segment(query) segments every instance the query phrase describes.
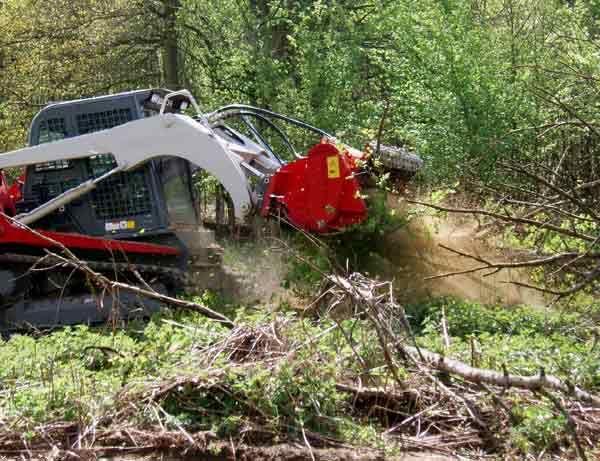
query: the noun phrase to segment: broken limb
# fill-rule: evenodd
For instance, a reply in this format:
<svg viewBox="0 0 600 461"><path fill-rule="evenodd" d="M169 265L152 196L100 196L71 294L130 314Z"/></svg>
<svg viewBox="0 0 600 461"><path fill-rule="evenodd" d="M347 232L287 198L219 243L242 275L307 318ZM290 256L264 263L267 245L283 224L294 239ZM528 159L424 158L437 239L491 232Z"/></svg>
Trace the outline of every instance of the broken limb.
<svg viewBox="0 0 600 461"><path fill-rule="evenodd" d="M451 359L430 351L419 348L420 355L425 359L425 363L432 368L459 376L467 381L475 383L481 383L503 387L514 387L531 390L550 389L558 391L590 404L596 407L600 407L600 398L576 386L563 382L556 377L542 373L534 376L523 376L507 374L487 369L475 368L457 360ZM405 352L416 359L419 355L414 347L402 346Z"/></svg>
<svg viewBox="0 0 600 461"><path fill-rule="evenodd" d="M86 264L75 257L64 257L48 251L48 255L72 267L85 272L92 282L106 291L114 292L120 290L127 291L145 297L163 302L169 305L194 311L219 322L229 328L233 328L235 325L229 318L207 307L200 304L175 298L152 291L124 283L111 280L103 275L94 271L90 268Z"/></svg>
<svg viewBox="0 0 600 461"><path fill-rule="evenodd" d="M558 378L544 373L534 376L526 376L512 375L508 373L474 367L467 364L424 349L417 346L415 337L406 325L404 309L401 305L395 302L391 290L386 296L376 290L388 284L371 280L361 274L355 273L346 278L339 276L329 276L329 280L342 289L345 294L351 297L353 301L365 306L368 317L377 327L378 334L382 335L381 339L388 353L393 347L401 357L410 359L420 370L425 372L434 381L438 381L426 368L432 369L459 376L464 380L477 384L484 384L502 387L512 387L536 391L543 389L558 391L596 407L600 407L600 397L592 394L570 383L562 381ZM404 340L398 338L400 328L404 328L406 333L412 340L415 346L404 345ZM469 402L463 402L471 413Z"/></svg>
<svg viewBox="0 0 600 461"><path fill-rule="evenodd" d="M455 213L487 216L501 220L511 222L531 225L538 228L551 230L557 233L580 239L589 242L594 242L596 237L585 234L568 229L562 228L558 226L548 223L526 218L511 216L505 214L493 212L482 209L471 209L446 207L424 202L412 200L407 200L408 203L429 207L441 211Z"/></svg>
<svg viewBox="0 0 600 461"><path fill-rule="evenodd" d="M454 253L460 256L482 263L482 265L472 268L459 271L454 271L424 278L427 280L432 280L459 275L467 274L487 270L494 270L493 274L503 269L512 269L533 267L537 267L552 264L567 259L575 260L576 259L600 259L600 254L596 253L581 254L576 252L561 253L541 258L532 259L523 261L511 262L493 262L471 254L469 254L442 244L438 244L441 248Z"/></svg>

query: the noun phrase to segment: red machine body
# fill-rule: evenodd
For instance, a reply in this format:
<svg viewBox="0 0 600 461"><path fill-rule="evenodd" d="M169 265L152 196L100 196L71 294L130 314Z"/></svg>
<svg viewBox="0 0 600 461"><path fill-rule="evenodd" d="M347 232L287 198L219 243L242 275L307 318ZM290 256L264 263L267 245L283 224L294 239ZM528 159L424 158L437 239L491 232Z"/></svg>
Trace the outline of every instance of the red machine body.
<svg viewBox="0 0 600 461"><path fill-rule="evenodd" d="M6 217L0 214L0 245L14 245L38 248L52 248L58 246L51 242L56 242L70 249L92 251L101 251L109 253L116 253L150 255L177 256L182 252L177 248L163 245L91 237L79 234L44 231L33 232Z"/></svg>
<svg viewBox="0 0 600 461"><path fill-rule="evenodd" d="M367 209L364 201L360 196L360 186L355 176L359 169L356 164L356 158L347 152L340 152L337 147L327 141L314 146L308 153L307 157L296 160L283 166L272 176L267 189L261 212L264 217L282 211L292 224L309 232L328 233L342 230L351 225L361 223L367 216ZM92 237L79 234L42 231L37 235L13 222L0 214L0 245L22 245L40 248L51 248L48 238L73 249L99 251L117 251L136 254L178 255L180 250L168 246ZM13 217L16 213L16 203L21 199L22 177L9 186L4 174L0 170L0 212Z"/></svg>
<svg viewBox="0 0 600 461"><path fill-rule="evenodd" d="M292 224L310 232L323 233L338 231L364 220L367 216L367 208L360 194L360 187L354 175L359 171L354 158L347 152L341 153L332 143L324 142L313 147L308 153L307 157L288 163L278 170L270 180L262 209L263 216L267 216L279 210L283 211ZM179 249L168 246L85 236L80 234L40 231L37 235L7 218L16 215L16 203L21 199L22 177L9 186L4 174L0 171L0 212L8 216L0 215L0 245L21 245L38 248L49 248L53 246L48 240L55 241L71 249L170 256L180 254Z"/></svg>
<svg viewBox="0 0 600 461"><path fill-rule="evenodd" d="M31 124L28 147L0 155L1 168L25 168L25 174L12 183L0 169L0 333L34 326L42 328L79 323L98 323L114 315L89 302L94 294L86 275L63 265L32 271L31 266L49 249L68 248L103 274L147 287L145 280L160 293L176 295L190 280L187 276L193 268L192 280L206 278L207 288L225 285L213 274L222 260L202 229L195 201L193 173L198 168L213 174L230 195L231 227L250 210L269 216L284 216L292 226L307 232L323 234L343 231L367 219L367 209L357 176L369 170L363 167L367 155L348 147L337 147L334 137L306 123L268 110L242 105L225 106L209 114L201 114L193 97L185 90L174 93L163 89L143 90L52 104L42 109ZM145 316L160 309L160 302L130 293L120 293L105 304L119 306L118 316L124 319ZM322 141L311 148L305 157L299 157L283 126L291 126L305 131L295 143L305 142L307 134ZM297 159L288 163L283 162L281 148ZM192 118L183 113L187 107L195 107L198 116ZM230 128L225 122L231 119L235 122Z"/></svg>
<svg viewBox="0 0 600 461"><path fill-rule="evenodd" d="M9 186L4 173L0 170L0 213L4 213L10 216L14 216L16 213L16 209L15 205L17 201L21 199L21 191L20 187L22 183L22 177Z"/></svg>
<svg viewBox="0 0 600 461"><path fill-rule="evenodd" d="M79 234L42 231L33 232L8 218L16 215L16 204L21 198L21 188L24 182L24 177L22 176L9 186L4 173L0 170L0 246L10 245L40 248L51 248L56 246L51 241L59 243L70 249L91 251L116 252L128 254L177 256L182 252L177 248L154 244L91 237Z"/></svg>
<svg viewBox="0 0 600 461"><path fill-rule="evenodd" d="M267 216L281 210L291 223L309 232L322 233L329 233L341 230L351 225L360 223L367 218L367 209L364 201L360 195L360 187L355 175L359 172L354 159L348 152L340 152L332 143L324 142L313 147L305 158L298 159L283 166L271 177L264 199L261 214Z"/></svg>

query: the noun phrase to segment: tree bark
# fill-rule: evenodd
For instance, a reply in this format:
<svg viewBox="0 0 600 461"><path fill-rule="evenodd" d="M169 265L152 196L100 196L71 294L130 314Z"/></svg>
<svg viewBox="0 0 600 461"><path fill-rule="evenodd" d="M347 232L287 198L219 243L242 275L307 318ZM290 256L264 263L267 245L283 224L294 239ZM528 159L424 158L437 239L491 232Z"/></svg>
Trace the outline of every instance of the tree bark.
<svg viewBox="0 0 600 461"><path fill-rule="evenodd" d="M600 398L577 387L563 382L556 377L542 373L534 376L522 376L506 374L491 370L472 367L464 363L457 360L447 358L439 354L423 349L418 349L408 346L403 346L402 349L413 357L413 359L420 362L422 356L428 365L438 370L453 374L458 375L470 382L487 384L506 387L514 387L532 390L538 390L546 388L556 390L572 396L581 401L586 402L596 407L600 407Z"/></svg>
<svg viewBox="0 0 600 461"><path fill-rule="evenodd" d="M180 73L180 66L178 42L177 23L177 13L180 7L180 0L163 0L164 16L163 47L163 67L164 79L166 87L173 90L177 90L181 88Z"/></svg>

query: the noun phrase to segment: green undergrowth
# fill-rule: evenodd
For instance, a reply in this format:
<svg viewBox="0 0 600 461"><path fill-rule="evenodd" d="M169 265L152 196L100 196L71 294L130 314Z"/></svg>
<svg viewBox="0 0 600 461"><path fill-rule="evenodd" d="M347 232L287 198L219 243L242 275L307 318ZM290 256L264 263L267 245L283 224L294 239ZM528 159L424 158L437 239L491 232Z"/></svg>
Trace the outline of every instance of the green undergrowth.
<svg viewBox="0 0 600 461"><path fill-rule="evenodd" d="M407 306L407 313L420 346L476 367L485 368L521 375L550 374L557 376L562 380L595 392L600 392L600 348L597 344L600 330L597 314L600 310L600 305L593 306L582 313L569 310L546 310L524 306L509 307L498 305L482 305L454 299L445 298L415 305ZM567 422L563 414L557 411L552 402L542 399L534 404L516 394L506 398L510 403L515 421L509 430L505 445L521 454L549 452L567 438ZM451 347L445 347L442 332L442 319L445 319Z"/></svg>
<svg viewBox="0 0 600 461"><path fill-rule="evenodd" d="M126 406L125 400L141 398L146 390L172 380L182 380L182 384L160 402L165 413L160 423L174 430L184 426L189 430L212 430L223 437L236 434L240 426L259 421L264 429L285 439L289 434L301 439L303 430L324 434L348 441L360 441L370 445L380 444L378 434L369 418L354 418L347 395L336 390L336 383L360 373L352 351L333 322L302 318L295 312L280 311L274 313L255 308L238 307L233 318L242 331L251 331L274 322L278 325L278 334L290 352L281 356L274 369L260 355L241 360L230 360L226 352L219 353L219 347L232 331L195 313L163 311L145 323L133 323L124 328L91 328L87 326L68 327L37 338L29 335L14 335L0 344L0 419L34 437L37 425L59 420L87 423ZM359 324L354 332L361 340L360 353L378 365L380 352ZM151 406L141 405L145 408L128 418L128 422L143 426L157 423L156 412ZM216 297L208 295L199 300L217 310L233 312L232 308Z"/></svg>
<svg viewBox="0 0 600 461"><path fill-rule="evenodd" d="M564 310L547 310L523 306L509 307L497 305L487 306L454 299L440 299L406 308L416 331L421 346L485 368L500 370L505 368L511 373L530 375L539 373L542 367L546 374L554 374L561 378L587 388L600 389L600 347L597 343L600 330L600 325L589 312L581 313ZM442 306L451 342L449 350L445 350L442 334Z"/></svg>
<svg viewBox="0 0 600 461"><path fill-rule="evenodd" d="M14 335L0 346L0 414L3 419L21 418L32 423L58 419L77 420L98 415L115 404L114 398L117 391L126 385L157 377L195 370L190 350L209 344L225 333L224 328L196 314L182 313L174 314L166 312L144 324L130 324L127 329L92 328L85 326L68 327L38 338L26 335Z"/></svg>
<svg viewBox="0 0 600 461"><path fill-rule="evenodd" d="M368 266L372 266L375 254L384 255L386 251L382 237L408 225L410 221L416 214L412 212L401 212L388 206L388 193L383 190L371 191L367 199L369 211L367 220L362 223L354 226L345 232L321 236L318 242L294 231L289 237L291 247L301 258L291 258L288 263L289 268L284 280L285 288L291 288L301 296L308 297L313 295L323 280L323 275L338 272L350 271Z"/></svg>
<svg viewBox="0 0 600 461"><path fill-rule="evenodd" d="M145 323L134 323L123 329L71 327L39 337L16 335L0 344L0 419L32 436L37 425L58 420L87 422L124 407L126 401L174 380L180 382L158 402L164 414L145 404L127 422L142 425L157 424L157 414L161 415L161 424L174 430L183 427L190 431L211 430L226 438L258 424L265 431L283 440L291 436L301 441L304 430L363 445L394 447L381 435L387 427L366 408L357 408L352 396L337 389L336 383L360 382L366 386L382 386L391 381L377 338L366 319L340 320L344 335L329 318L304 317L282 305L277 311L225 305L219 298L207 295L199 299L215 309L233 312L241 334L266 329L268 338L276 329L278 340L267 346L280 353L275 363L267 361L263 351L232 360L225 350L218 352L231 331L197 314L165 311ZM406 307L418 345L481 367L528 375L544 371L593 391L600 391L600 347L596 347L597 327L590 313L548 311L527 307L488 306L452 299L438 299ZM550 404L535 405L511 396L517 422L510 430L508 444L523 452L551 447L565 432L565 422ZM450 349L444 350L441 331L442 311L448 326ZM398 372L401 379L410 379L410 371L400 366ZM353 348L345 340L351 331Z"/></svg>

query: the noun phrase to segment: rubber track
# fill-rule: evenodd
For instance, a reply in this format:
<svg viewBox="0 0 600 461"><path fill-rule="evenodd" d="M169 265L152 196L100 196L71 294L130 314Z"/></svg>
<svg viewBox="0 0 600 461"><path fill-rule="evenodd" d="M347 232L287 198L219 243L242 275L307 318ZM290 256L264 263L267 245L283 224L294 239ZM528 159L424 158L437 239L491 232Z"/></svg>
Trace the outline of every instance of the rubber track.
<svg viewBox="0 0 600 461"><path fill-rule="evenodd" d="M92 269L105 272L109 271L130 272L137 271L141 273L152 273L162 275L170 275L183 278L186 272L175 268L168 268L163 266L139 264L110 262L88 261L81 261ZM51 258L44 260L43 257L35 256L6 253L0 255L0 262L23 263L47 267L51 267L57 265L56 261Z"/></svg>

